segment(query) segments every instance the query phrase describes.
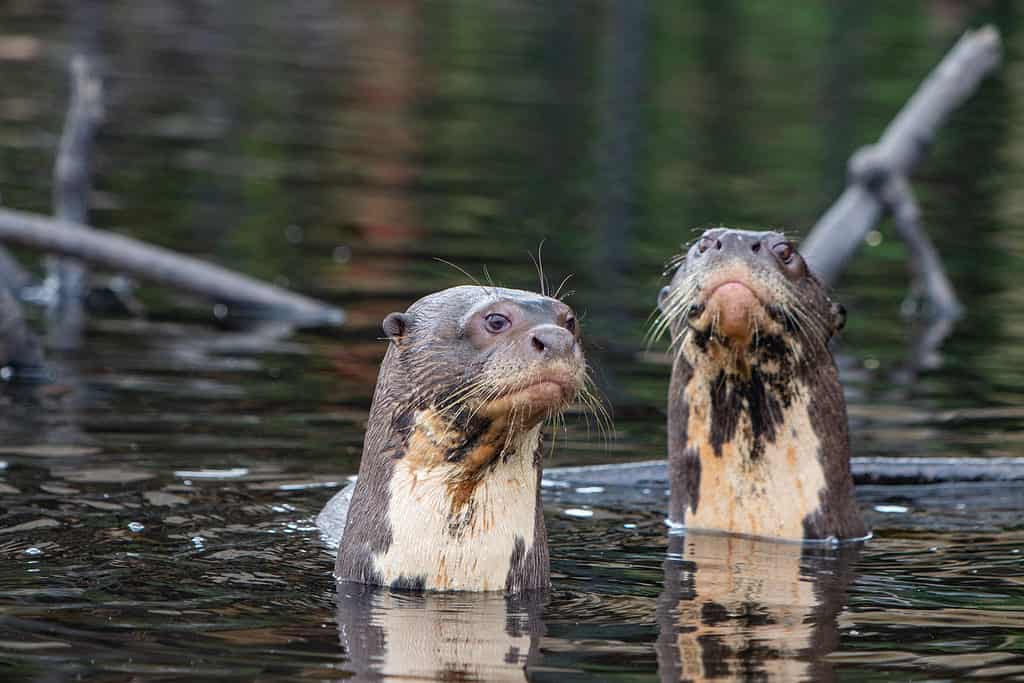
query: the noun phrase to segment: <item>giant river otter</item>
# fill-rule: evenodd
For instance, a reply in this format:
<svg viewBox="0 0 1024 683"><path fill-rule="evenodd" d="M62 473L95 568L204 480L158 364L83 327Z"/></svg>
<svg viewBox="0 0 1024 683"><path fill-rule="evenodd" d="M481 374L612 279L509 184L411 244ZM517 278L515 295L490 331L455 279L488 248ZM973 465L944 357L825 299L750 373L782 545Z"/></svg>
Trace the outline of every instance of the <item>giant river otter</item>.
<svg viewBox="0 0 1024 683"><path fill-rule="evenodd" d="M792 244L777 232L753 232L720 228L709 230L674 262L679 268L659 296L660 314L651 332L671 331L674 362L669 392L668 423L671 521L691 529L708 529L792 540L864 537L865 527L853 494L845 401L827 342L846 320L842 307L833 303Z"/></svg>
<svg viewBox="0 0 1024 683"><path fill-rule="evenodd" d="M405 313L391 313L382 324L390 343L379 373L359 472L338 553L335 572L337 579L418 590L504 590L511 593L549 585L547 538L540 500L541 456L541 422L560 411L583 390L586 374L577 321L572 309L559 300L526 291L482 286L460 286L432 294L414 303Z"/></svg>

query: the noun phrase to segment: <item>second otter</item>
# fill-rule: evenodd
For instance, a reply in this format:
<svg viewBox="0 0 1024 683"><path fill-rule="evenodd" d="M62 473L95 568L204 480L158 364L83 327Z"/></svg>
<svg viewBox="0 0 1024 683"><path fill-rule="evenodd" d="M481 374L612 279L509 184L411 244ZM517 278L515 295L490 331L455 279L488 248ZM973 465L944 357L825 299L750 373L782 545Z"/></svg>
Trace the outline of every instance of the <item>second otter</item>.
<svg viewBox="0 0 1024 683"><path fill-rule="evenodd" d="M579 328L573 311L559 300L520 290L463 285L421 298L404 313L391 313L382 323L390 343L379 373L359 472L338 553L335 574L338 579L403 588L434 590L504 590L511 592L548 586L549 573L547 539L540 499L542 421L565 407L584 386L585 364L579 341Z"/></svg>
<svg viewBox="0 0 1024 683"><path fill-rule="evenodd" d="M671 521L688 527L787 539L857 538L865 536L865 527L853 493L845 401L827 342L846 320L842 307L832 303L793 245L778 233L717 229L709 230L678 259L678 269L659 297L660 316L653 332L671 329L675 357L669 393L668 422Z"/></svg>

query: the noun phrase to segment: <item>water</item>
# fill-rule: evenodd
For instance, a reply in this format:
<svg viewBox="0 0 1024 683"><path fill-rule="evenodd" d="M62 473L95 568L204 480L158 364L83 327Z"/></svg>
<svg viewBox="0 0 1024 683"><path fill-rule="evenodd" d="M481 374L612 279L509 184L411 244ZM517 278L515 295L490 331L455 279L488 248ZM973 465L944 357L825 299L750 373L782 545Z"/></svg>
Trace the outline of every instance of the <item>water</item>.
<svg viewBox="0 0 1024 683"><path fill-rule="evenodd" d="M108 3L102 36L109 70L107 122L98 141L94 222L295 287L345 307L351 323L338 333L286 335L219 322L209 306L155 287L140 290L149 319L93 318L80 354L49 354L55 379L31 400L4 398L0 427L0 680L332 680L369 672L448 680L954 679L1024 680L1024 494L1018 483L983 482L861 487L858 494L876 536L862 547L812 549L723 537L667 534L664 487L572 486L545 489L554 585L541 596L414 596L333 584L330 552L313 526L314 515L355 470L379 356L379 320L426 292L465 280L435 255L513 286L537 286L528 253L540 245L553 286L568 274L598 380L614 405L618 436L609 444L575 420L549 462L552 466L661 459L668 367L641 342L664 262L699 226L721 221L740 227L787 226L799 235L838 192L849 151L873 139L965 23L996 20L1008 43L1007 64L943 130L915 182L929 230L969 311L932 367L908 366L915 329L899 315L906 283L902 249L884 225L880 244L865 248L835 292L851 312L840 355L857 456L1024 457L1024 310L1019 281L1022 272L1020 10L1012 3L913 2L897 15L884 3L659 3L646 15L599 3L304 3L300 10L269 2L166 5L150 0ZM0 8L0 200L10 207L49 212L51 167L65 101L65 59L74 36L62 6L40 0L19 0Z"/></svg>

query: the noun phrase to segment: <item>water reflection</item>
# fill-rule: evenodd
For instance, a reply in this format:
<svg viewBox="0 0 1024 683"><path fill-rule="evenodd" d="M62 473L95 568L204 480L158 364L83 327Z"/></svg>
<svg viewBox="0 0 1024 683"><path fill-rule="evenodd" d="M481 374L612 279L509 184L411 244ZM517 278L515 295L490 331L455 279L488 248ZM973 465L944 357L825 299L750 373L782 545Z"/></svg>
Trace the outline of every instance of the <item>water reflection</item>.
<svg viewBox="0 0 1024 683"><path fill-rule="evenodd" d="M831 665L822 657L836 649L840 637L836 618L847 601L847 588L855 576L848 570L860 553L859 545L834 548L805 546L725 535L691 533L670 536L669 553L665 561L665 584L657 605L659 632L657 644L660 680L665 681L745 680L767 678L775 680L832 680Z"/></svg>
<svg viewBox="0 0 1024 683"><path fill-rule="evenodd" d="M349 659L344 668L363 680L388 677L439 680L527 681L527 668L538 660L539 640L543 632L541 613L547 597L543 592L513 597L492 593L421 594L398 592L385 588L343 582L338 584L337 615L339 639Z"/></svg>

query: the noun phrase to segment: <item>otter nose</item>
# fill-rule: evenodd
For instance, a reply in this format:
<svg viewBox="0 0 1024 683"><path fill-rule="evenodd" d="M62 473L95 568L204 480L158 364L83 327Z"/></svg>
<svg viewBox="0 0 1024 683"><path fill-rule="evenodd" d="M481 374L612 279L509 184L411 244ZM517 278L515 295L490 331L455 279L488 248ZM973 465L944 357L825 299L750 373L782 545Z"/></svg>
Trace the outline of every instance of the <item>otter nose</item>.
<svg viewBox="0 0 1024 683"><path fill-rule="evenodd" d="M761 236L743 231L726 230L718 233L713 236L706 236L702 253L707 252L709 256L715 256L722 258L737 256L746 259L760 259L772 261L771 250L762 246Z"/></svg>
<svg viewBox="0 0 1024 683"><path fill-rule="evenodd" d="M576 340L573 334L564 328L553 324L547 324L534 327L530 333L530 344L533 350L548 359L571 356L575 348Z"/></svg>

